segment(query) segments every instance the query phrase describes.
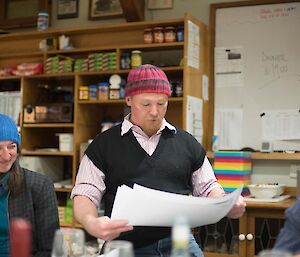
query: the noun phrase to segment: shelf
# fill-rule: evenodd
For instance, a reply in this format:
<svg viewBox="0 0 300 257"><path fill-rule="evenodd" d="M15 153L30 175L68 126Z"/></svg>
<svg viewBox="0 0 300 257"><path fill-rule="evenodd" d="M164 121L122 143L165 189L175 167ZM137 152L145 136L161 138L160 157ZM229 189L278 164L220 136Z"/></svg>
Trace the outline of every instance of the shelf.
<svg viewBox="0 0 300 257"><path fill-rule="evenodd" d="M136 49L143 50L141 49L150 50L158 50L165 49L163 50L170 49L183 49L184 45L184 42L174 42L170 43L158 43L146 44L126 45L122 45L121 50L131 50Z"/></svg>
<svg viewBox="0 0 300 257"><path fill-rule="evenodd" d="M300 161L300 153L291 153L293 154L280 152L267 153L255 152L251 154L251 158L255 160L296 160Z"/></svg>
<svg viewBox="0 0 300 257"><path fill-rule="evenodd" d="M58 192L68 192L68 193L72 191L72 189L70 188L55 188L55 191Z"/></svg>
<svg viewBox="0 0 300 257"><path fill-rule="evenodd" d="M23 123L23 127L28 128L70 128L74 127L74 124L72 123L37 123L31 124L27 123Z"/></svg>
<svg viewBox="0 0 300 257"><path fill-rule="evenodd" d="M6 77L0 77L0 80L19 80L22 78L19 76L10 76Z"/></svg>
<svg viewBox="0 0 300 257"><path fill-rule="evenodd" d="M21 150L21 154L24 155L35 155L52 156L73 156L74 154L74 152L67 152L51 151L34 150L23 150L25 149Z"/></svg>
<svg viewBox="0 0 300 257"><path fill-rule="evenodd" d="M35 51L37 52L29 52L23 53L25 52L19 53L15 53L1 54L0 56L1 60L3 58L14 58L29 57L29 58L31 57L38 56L43 57L44 53L40 51Z"/></svg>
<svg viewBox="0 0 300 257"><path fill-rule="evenodd" d="M109 104L126 104L125 99L111 99L109 100L79 100L78 103L81 104L104 104L102 105ZM172 97L167 101L172 102L182 102L183 98L181 97Z"/></svg>
<svg viewBox="0 0 300 257"><path fill-rule="evenodd" d="M278 152L266 153L258 152L254 152L252 153L251 154L251 159L254 160L291 160L300 161L300 153L295 153L289 154L291 153ZM210 151L207 151L207 154L208 158L214 158L214 152Z"/></svg>
<svg viewBox="0 0 300 257"><path fill-rule="evenodd" d="M62 50L51 50L46 52L47 55L56 55L61 54L59 55L68 54L77 54L97 52L105 52L116 51L119 49L123 50L140 49L158 50L167 48L174 49L182 48L183 50L184 42L173 42L171 43L162 43L142 44L138 44L122 45L122 48L118 45L108 47L106 46L97 47L83 48L78 49Z"/></svg>
<svg viewBox="0 0 300 257"><path fill-rule="evenodd" d="M37 75L25 76L23 76L31 79L50 78L60 78L73 79L73 78L75 74L74 72L70 72L68 73L59 73L51 74L45 73Z"/></svg>

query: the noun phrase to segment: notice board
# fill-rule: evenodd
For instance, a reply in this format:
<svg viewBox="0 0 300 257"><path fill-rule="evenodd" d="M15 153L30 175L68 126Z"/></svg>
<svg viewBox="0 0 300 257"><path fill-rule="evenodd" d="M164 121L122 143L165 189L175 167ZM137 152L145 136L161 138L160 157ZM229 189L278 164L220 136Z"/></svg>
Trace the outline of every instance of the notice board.
<svg viewBox="0 0 300 257"><path fill-rule="evenodd" d="M232 131L227 136L227 140L240 141L240 144L233 146L231 150L249 147L259 151L263 140L262 135L261 120L266 110L277 110L300 109L300 1L246 1L238 2L211 4L212 48L212 63L214 91L214 108L215 113L214 132L220 136L223 131L217 131L217 124L223 122L225 116L227 124L223 124L223 128L233 123L238 124L228 130ZM217 113L221 111L229 112L223 117L223 121L216 121Z"/></svg>

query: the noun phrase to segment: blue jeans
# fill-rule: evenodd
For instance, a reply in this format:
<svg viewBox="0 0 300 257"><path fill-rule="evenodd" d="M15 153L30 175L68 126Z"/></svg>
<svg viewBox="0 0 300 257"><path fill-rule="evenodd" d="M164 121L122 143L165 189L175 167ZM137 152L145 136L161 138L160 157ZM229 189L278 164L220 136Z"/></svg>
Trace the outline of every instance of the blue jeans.
<svg viewBox="0 0 300 257"><path fill-rule="evenodd" d="M172 245L172 241L171 238L164 238L153 244L148 246L136 249L135 250L135 257L169 257L171 254ZM201 250L192 234L190 235L189 244L189 250L191 257L204 257L202 250Z"/></svg>

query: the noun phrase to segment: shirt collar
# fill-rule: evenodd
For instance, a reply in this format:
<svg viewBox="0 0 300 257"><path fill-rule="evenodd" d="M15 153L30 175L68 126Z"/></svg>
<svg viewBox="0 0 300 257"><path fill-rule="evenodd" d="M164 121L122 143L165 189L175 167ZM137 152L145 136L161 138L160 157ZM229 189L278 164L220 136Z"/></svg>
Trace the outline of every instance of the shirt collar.
<svg viewBox="0 0 300 257"><path fill-rule="evenodd" d="M124 117L124 119L122 123L121 130L121 136L125 135L131 129L138 133L141 132L142 132L142 130L139 126L135 125L134 124L130 122L130 114L128 114L128 115ZM165 118L164 118L161 126L157 133L157 134L161 133L164 129L168 129L175 134L176 132L176 128L165 120Z"/></svg>

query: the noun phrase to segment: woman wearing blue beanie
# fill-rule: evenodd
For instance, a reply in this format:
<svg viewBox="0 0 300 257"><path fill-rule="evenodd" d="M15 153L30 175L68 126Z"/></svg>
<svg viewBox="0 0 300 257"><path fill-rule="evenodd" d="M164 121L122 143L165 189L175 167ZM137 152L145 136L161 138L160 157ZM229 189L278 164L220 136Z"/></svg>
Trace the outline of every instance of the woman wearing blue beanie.
<svg viewBox="0 0 300 257"><path fill-rule="evenodd" d="M42 174L25 169L20 166L18 160L18 148L20 145L20 137L15 122L9 117L0 113L0 215L1 219L0 224L0 257L6 257L10 255L9 225L12 218L23 218L27 220L31 223L32 239L32 256L41 257L51 256L52 242L55 234L55 230L59 228L59 223L57 207L57 200L53 184L50 178Z"/></svg>

